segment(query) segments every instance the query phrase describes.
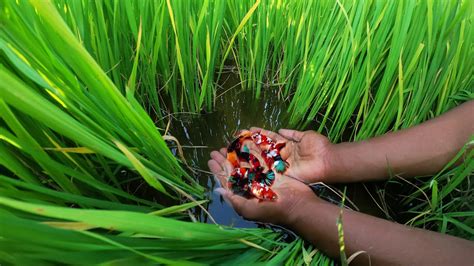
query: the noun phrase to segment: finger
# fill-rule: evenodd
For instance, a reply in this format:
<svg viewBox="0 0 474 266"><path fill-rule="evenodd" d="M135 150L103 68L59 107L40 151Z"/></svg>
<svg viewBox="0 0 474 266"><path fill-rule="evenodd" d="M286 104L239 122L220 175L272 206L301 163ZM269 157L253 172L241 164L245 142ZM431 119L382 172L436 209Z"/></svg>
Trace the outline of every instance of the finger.
<svg viewBox="0 0 474 266"><path fill-rule="evenodd" d="M228 198L223 195L227 193L229 192L230 192L230 191L221 187L214 189L214 192L218 194L223 198L225 202L232 206L231 203Z"/></svg>
<svg viewBox="0 0 474 266"><path fill-rule="evenodd" d="M211 152L211 157L217 161L225 172L227 176L231 174L234 168L233 167L231 163L227 160L226 156L223 155L222 151L220 152L216 151L212 151L214 152Z"/></svg>
<svg viewBox="0 0 474 266"><path fill-rule="evenodd" d="M226 202L230 205L235 209L234 205L230 199L232 198L234 194L229 190L228 190L221 188L216 188L214 191L222 196ZM236 203L235 207L236 205L237 207L238 205L239 209L242 203Z"/></svg>
<svg viewBox="0 0 474 266"><path fill-rule="evenodd" d="M226 158L223 154L217 151L213 151L212 153L211 151L211 158L218 162L221 166L224 171L225 171L226 175L230 175L233 169L232 165L231 164Z"/></svg>
<svg viewBox="0 0 474 266"><path fill-rule="evenodd" d="M226 157L218 151L212 151L210 155L212 159L216 160L218 163L222 164L226 161Z"/></svg>
<svg viewBox="0 0 474 266"><path fill-rule="evenodd" d="M251 127L249 130L254 133L259 133L264 129L257 127Z"/></svg>
<svg viewBox="0 0 474 266"><path fill-rule="evenodd" d="M237 213L247 219L252 220L263 221L267 218L265 214L267 208L266 205L269 202L259 202L259 200L255 198L249 199L233 194L229 198L230 203Z"/></svg>
<svg viewBox="0 0 474 266"><path fill-rule="evenodd" d="M216 160L212 159L208 161L208 166L210 170L213 174L220 174L224 172L224 170L221 165Z"/></svg>
<svg viewBox="0 0 474 266"><path fill-rule="evenodd" d="M212 159L208 161L208 166L210 170L215 178L217 183L219 183L222 187L226 187L227 181L227 174L226 172L218 162Z"/></svg>
<svg viewBox="0 0 474 266"><path fill-rule="evenodd" d="M227 148L222 148L218 151L225 157L227 156Z"/></svg>
<svg viewBox="0 0 474 266"><path fill-rule="evenodd" d="M258 133L265 135L276 141L284 142L287 141L285 138L278 134L274 132L264 129L256 127L251 127L250 130L251 132Z"/></svg>
<svg viewBox="0 0 474 266"><path fill-rule="evenodd" d="M237 213L241 216L247 217L247 210L246 206L250 204L252 201L241 196L233 194L234 193L225 193L223 196L232 206Z"/></svg>
<svg viewBox="0 0 474 266"><path fill-rule="evenodd" d="M305 133L305 132L295 130L287 129L281 129L278 131L281 136L290 140L298 142L302 139Z"/></svg>
<svg viewBox="0 0 474 266"><path fill-rule="evenodd" d="M241 196L234 194L232 191L223 189L222 188L218 188L214 190L214 191L222 196L227 203L232 206L232 207L239 215L243 216L245 213L246 205L252 201Z"/></svg>

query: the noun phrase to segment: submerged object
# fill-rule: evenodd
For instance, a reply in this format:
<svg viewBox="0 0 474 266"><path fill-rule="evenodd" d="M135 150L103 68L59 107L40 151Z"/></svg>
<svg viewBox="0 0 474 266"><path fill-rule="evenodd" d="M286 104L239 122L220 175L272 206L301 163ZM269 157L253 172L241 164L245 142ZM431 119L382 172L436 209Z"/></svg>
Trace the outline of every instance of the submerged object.
<svg viewBox="0 0 474 266"><path fill-rule="evenodd" d="M273 200L277 199L276 193L270 188L273 184L275 179L275 171L279 173L285 172L288 167L288 163L281 158L280 151L285 147L285 143L277 143L267 136L260 133L254 133L250 131L242 131L229 145L227 149L227 159L232 165L234 169L228 178L227 186L235 193L250 198L254 197L260 200ZM260 149L260 153L263 163L255 155L251 153L249 148L243 143L246 141L252 141ZM242 163L248 165L247 167L242 167Z"/></svg>

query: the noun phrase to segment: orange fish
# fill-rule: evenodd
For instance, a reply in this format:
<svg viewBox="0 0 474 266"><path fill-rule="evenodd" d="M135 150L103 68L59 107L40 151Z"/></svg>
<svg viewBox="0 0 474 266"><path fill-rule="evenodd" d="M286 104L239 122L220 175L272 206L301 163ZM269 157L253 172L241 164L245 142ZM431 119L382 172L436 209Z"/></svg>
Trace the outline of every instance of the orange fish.
<svg viewBox="0 0 474 266"><path fill-rule="evenodd" d="M238 194L247 197L255 197L261 201L268 200L277 200L277 194L269 187L274 183L275 177L275 173L273 169L277 172L281 173L285 171L288 166L287 162L282 159L279 152L285 147L285 143L276 143L271 138L259 133L255 133L246 130L241 132L230 144L227 149L227 160L233 165L233 170L228 179L227 187ZM260 154L256 155L252 154L247 146L243 146L246 140L251 140L260 150ZM256 157L261 155L261 159ZM265 163L261 164L260 160Z"/></svg>

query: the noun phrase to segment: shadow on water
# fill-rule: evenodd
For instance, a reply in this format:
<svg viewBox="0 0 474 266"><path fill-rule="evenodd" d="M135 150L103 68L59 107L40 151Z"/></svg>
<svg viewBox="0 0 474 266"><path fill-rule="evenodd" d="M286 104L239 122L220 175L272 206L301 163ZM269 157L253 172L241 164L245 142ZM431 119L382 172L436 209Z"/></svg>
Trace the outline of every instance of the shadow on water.
<svg viewBox="0 0 474 266"><path fill-rule="evenodd" d="M210 152L226 146L234 137L235 132L255 126L275 131L280 128L284 128L288 125L286 112L288 103L278 98L276 88L266 88L259 99L255 99L252 91L244 91L240 89L238 77L234 75L227 75L222 85L223 90L216 100L216 107L212 113L196 114L183 113L170 115L171 123L169 132L178 139L183 147L187 163L196 170L196 176L202 185L208 188L208 196L210 200L208 210L217 223L237 227L254 227L258 225L240 217L231 207L224 202L221 196L212 191L219 186L208 171L207 163L210 158ZM347 196L358 206L361 211L374 215L384 216L361 185L353 184L348 186ZM323 187L317 189L320 195L337 202L339 198ZM207 216L200 213L197 208L196 214L204 222L210 222ZM313 123L308 127L312 129L317 128L317 124Z"/></svg>

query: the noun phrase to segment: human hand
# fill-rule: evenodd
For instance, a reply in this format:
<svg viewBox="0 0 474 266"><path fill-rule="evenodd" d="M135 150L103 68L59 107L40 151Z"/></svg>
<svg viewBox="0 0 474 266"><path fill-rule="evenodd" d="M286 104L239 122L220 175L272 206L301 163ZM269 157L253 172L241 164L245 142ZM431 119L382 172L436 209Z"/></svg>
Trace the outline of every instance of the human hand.
<svg viewBox="0 0 474 266"><path fill-rule="evenodd" d="M275 181L271 188L277 194L278 198L274 201L260 201L255 198L248 199L235 194L227 188L227 178L233 170L231 164L226 158L227 150L224 148L219 151L215 151L211 152L211 160L208 161L209 168L221 184L223 188L216 189L232 206L238 214L250 220L278 224L283 226L292 224L297 217L296 212L302 209L306 203L312 200L320 200L307 185L287 176L276 174Z"/></svg>
<svg viewBox="0 0 474 266"><path fill-rule="evenodd" d="M280 129L279 134L264 129L253 127L249 130L255 132L259 132L279 142L285 142L286 146L281 151L282 158L288 162L290 166L284 174L291 177L298 179L307 183L312 183L322 181L329 181L325 179L328 178L330 169L330 154L333 146L328 138L314 131L300 131L285 129Z"/></svg>

